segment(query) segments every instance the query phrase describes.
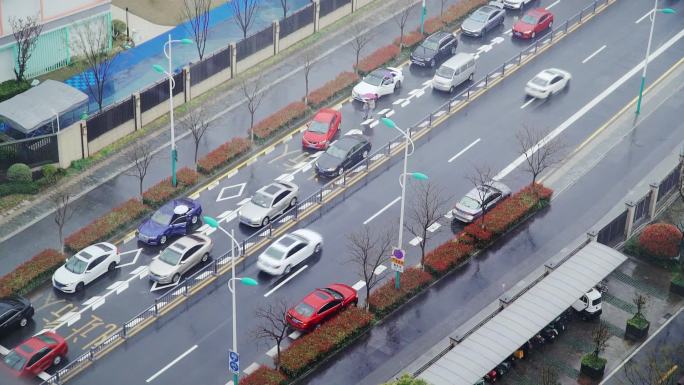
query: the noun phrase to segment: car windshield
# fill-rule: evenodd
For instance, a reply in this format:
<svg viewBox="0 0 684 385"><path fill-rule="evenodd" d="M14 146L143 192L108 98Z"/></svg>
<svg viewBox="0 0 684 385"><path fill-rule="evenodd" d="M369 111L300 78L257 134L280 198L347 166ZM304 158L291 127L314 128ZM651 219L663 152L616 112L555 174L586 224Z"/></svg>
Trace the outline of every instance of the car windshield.
<svg viewBox="0 0 684 385"><path fill-rule="evenodd" d="M308 317L312 315L314 311L314 308L308 304L303 302L302 302L295 307L295 311L299 314L305 317Z"/></svg>
<svg viewBox="0 0 684 385"><path fill-rule="evenodd" d="M431 40L426 40L420 45L424 48L429 50L436 51L438 48L438 42Z"/></svg>
<svg viewBox="0 0 684 385"><path fill-rule="evenodd" d="M327 132L329 127L329 123L328 122L324 122L313 120L315 121L312 121L308 128L308 131L316 133L325 133Z"/></svg>
<svg viewBox="0 0 684 385"><path fill-rule="evenodd" d="M68 259L67 260L64 266L69 271L75 274L82 274L85 270L87 266L87 262L81 259L76 256L73 256Z"/></svg>
<svg viewBox="0 0 684 385"><path fill-rule="evenodd" d="M331 145L326 151L326 153L332 156L340 159L344 159L347 153L347 151L338 147L334 145Z"/></svg>
<svg viewBox="0 0 684 385"><path fill-rule="evenodd" d="M268 208L270 205L271 199L267 196L260 192L258 192L252 197L251 202L256 205L263 208Z"/></svg>
<svg viewBox="0 0 684 385"><path fill-rule="evenodd" d="M548 79L544 77L537 76L531 80L531 83L538 86L546 86L548 83Z"/></svg>
<svg viewBox="0 0 684 385"><path fill-rule="evenodd" d="M172 214L170 213L163 212L162 210L157 210L153 215L151 218L152 221L158 224L163 225L165 226L169 224L172 218Z"/></svg>
<svg viewBox="0 0 684 385"><path fill-rule="evenodd" d="M363 78L364 82L374 86L378 86L381 85L384 75L380 73L376 72L372 72Z"/></svg>
<svg viewBox="0 0 684 385"><path fill-rule="evenodd" d="M489 15L483 12L475 12L470 16L470 20L473 21L482 23L486 21Z"/></svg>
<svg viewBox="0 0 684 385"><path fill-rule="evenodd" d="M464 197L463 197L459 203L461 205L467 208L473 209L477 209L481 207L478 201L470 197L466 196Z"/></svg>
<svg viewBox="0 0 684 385"><path fill-rule="evenodd" d="M452 69L444 66L440 66L436 72L436 75L442 77L450 79L453 77L455 71Z"/></svg>
<svg viewBox="0 0 684 385"><path fill-rule="evenodd" d="M285 250L281 249L281 248L274 245L265 250L264 254L268 257L277 260L282 260L286 254Z"/></svg>
<svg viewBox="0 0 684 385"><path fill-rule="evenodd" d="M18 371L21 370L26 362L26 359L22 356L18 354L14 351L10 351L4 358L4 362L11 368Z"/></svg>
<svg viewBox="0 0 684 385"><path fill-rule="evenodd" d="M170 265L175 266L179 263L182 254L176 251L171 248L167 248L160 254L159 259L162 261Z"/></svg>
<svg viewBox="0 0 684 385"><path fill-rule="evenodd" d="M523 22L527 24L536 25L538 20L538 18L534 16L530 15L526 15L520 20Z"/></svg>
<svg viewBox="0 0 684 385"><path fill-rule="evenodd" d="M343 295L335 290L328 288L321 289L329 294L334 298L339 300L342 299L343 299Z"/></svg>

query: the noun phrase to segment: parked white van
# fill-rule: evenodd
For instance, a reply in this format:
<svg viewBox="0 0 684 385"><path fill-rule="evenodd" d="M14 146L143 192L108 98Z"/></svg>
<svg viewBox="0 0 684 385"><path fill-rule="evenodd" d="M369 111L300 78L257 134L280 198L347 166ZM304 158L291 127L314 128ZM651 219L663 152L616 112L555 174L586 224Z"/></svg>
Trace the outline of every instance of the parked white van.
<svg viewBox="0 0 684 385"><path fill-rule="evenodd" d="M433 78L432 83L433 88L443 91L452 92L459 85L467 80L473 80L476 64L475 55L470 53L459 53L454 56L442 64L437 70Z"/></svg>

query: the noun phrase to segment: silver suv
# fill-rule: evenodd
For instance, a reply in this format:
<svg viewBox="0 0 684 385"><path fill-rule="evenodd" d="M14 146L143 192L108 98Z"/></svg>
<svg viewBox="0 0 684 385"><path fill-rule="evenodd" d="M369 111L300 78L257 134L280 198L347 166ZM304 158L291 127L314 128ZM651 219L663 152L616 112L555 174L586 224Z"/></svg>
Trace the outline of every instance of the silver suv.
<svg viewBox="0 0 684 385"><path fill-rule="evenodd" d="M298 187L295 183L280 181L276 181L258 190L250 200L239 211L239 215L240 221L246 225L253 227L267 226L273 218L283 213L297 204Z"/></svg>

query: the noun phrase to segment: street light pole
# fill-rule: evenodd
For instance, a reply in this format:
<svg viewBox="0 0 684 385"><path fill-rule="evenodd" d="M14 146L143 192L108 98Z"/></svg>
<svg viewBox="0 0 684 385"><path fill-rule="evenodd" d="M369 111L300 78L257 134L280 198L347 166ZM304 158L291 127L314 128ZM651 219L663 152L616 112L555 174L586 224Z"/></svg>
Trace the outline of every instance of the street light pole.
<svg viewBox="0 0 684 385"><path fill-rule="evenodd" d="M420 26L420 30L422 36L424 33L424 24L426 13L426 1L424 0L422 0L421 15Z"/></svg>
<svg viewBox="0 0 684 385"><path fill-rule="evenodd" d="M410 137L410 127L404 135L405 137L404 159L403 162L403 171L401 179L401 188L402 186L400 205L399 233L398 238L398 248L403 251L403 235L404 215L406 184L407 167L408 153L408 149ZM400 289L400 272L396 270L395 275L395 289Z"/></svg>

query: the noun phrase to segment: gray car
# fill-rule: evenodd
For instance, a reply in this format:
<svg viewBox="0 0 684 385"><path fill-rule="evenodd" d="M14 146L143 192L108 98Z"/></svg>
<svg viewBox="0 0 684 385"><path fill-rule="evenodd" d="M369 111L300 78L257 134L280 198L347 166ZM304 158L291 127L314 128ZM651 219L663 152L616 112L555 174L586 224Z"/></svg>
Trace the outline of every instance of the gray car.
<svg viewBox="0 0 684 385"><path fill-rule="evenodd" d="M480 37L484 36L489 31L503 24L505 15L502 3L490 2L490 4L481 7L474 12L465 20L463 22L461 26L462 33L469 36Z"/></svg>
<svg viewBox="0 0 684 385"><path fill-rule="evenodd" d="M239 216L241 223L253 227L267 226L273 218L283 213L297 204L298 191L298 187L295 183L280 181L276 181L258 190L254 195L239 211Z"/></svg>
<svg viewBox="0 0 684 385"><path fill-rule="evenodd" d="M191 234L183 237L177 240L161 252L159 256L153 260L149 266L149 278L161 284L178 283L182 275L199 263L208 261L213 245L212 240L207 236L200 234Z"/></svg>
<svg viewBox="0 0 684 385"><path fill-rule="evenodd" d="M511 195L511 189L502 183L497 181L491 181L491 182L478 186L467 193L456 205L452 212L455 218L460 221L466 223L471 223L483 214L483 205L487 211L507 197Z"/></svg>

